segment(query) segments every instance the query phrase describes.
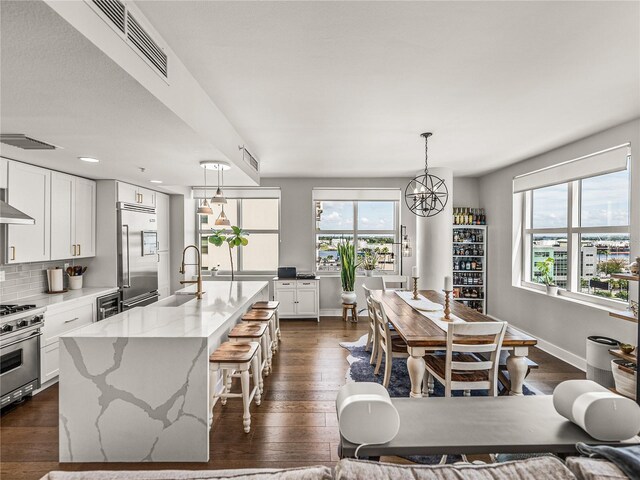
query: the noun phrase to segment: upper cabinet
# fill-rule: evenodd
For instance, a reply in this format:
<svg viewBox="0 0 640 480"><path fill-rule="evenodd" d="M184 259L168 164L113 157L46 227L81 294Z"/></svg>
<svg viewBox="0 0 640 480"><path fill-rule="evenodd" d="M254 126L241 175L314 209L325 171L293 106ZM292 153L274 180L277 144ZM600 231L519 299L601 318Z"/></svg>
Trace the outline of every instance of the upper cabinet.
<svg viewBox="0 0 640 480"><path fill-rule="evenodd" d="M94 181L57 172L51 172L51 260L90 257L95 256L96 232L96 185Z"/></svg>
<svg viewBox="0 0 640 480"><path fill-rule="evenodd" d="M138 204L143 206L154 207L156 206L156 192L136 186L121 182L117 182L117 201L132 204Z"/></svg>
<svg viewBox="0 0 640 480"><path fill-rule="evenodd" d="M43 261L50 260L50 247L51 231L50 227L51 199L50 193L51 171L18 162L10 161L8 165L7 202L14 207L35 219L35 225L8 225L6 263L17 263Z"/></svg>
<svg viewBox="0 0 640 480"><path fill-rule="evenodd" d="M156 192L156 202L158 245L158 251L168 251L170 247L170 196L166 194Z"/></svg>

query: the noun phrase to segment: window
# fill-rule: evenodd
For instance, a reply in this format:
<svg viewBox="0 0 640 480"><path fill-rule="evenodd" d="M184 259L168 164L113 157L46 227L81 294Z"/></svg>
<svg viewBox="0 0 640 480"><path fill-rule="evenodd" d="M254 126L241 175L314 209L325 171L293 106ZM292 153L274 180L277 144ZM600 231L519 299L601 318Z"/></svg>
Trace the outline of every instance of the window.
<svg viewBox="0 0 640 480"><path fill-rule="evenodd" d="M275 272L279 264L279 219L280 213L279 198L227 198L227 203L224 208L225 213L233 226L238 226L248 233L249 242L247 246L230 249L236 271L246 273L254 273ZM208 238L213 230L218 230L222 227L214 225L222 207L213 204L214 215L199 215L199 235L201 239L202 262L204 270L211 270L217 268L223 272L230 272L230 257L229 250L226 244L220 247L208 243ZM225 231L231 232L227 226Z"/></svg>
<svg viewBox="0 0 640 480"><path fill-rule="evenodd" d="M629 208L630 177L626 161L622 163L618 157L618 167L612 170L611 163L600 163L609 171L585 177L578 175L563 183L551 185L550 177L568 169L567 164L561 164L562 169L554 172L541 171L514 179L514 193L522 193L523 207L522 237L523 271L521 278L523 284L543 284L539 266L548 257L554 258L553 274L555 282L562 290L561 294L597 301L594 296L622 302L628 301L628 282L615 278L614 274L624 272L629 261L630 233L630 213ZM599 160L597 155L588 163L592 174ZM536 185L536 181L543 183L536 188L527 188ZM540 172L546 175L541 182ZM518 182L525 187L518 188Z"/></svg>
<svg viewBox="0 0 640 480"><path fill-rule="evenodd" d="M344 240L352 241L356 247L356 254L361 258L369 252L376 254L377 258L377 264L376 271L387 272L397 272L398 243L397 234L398 200L315 200L314 204L316 224L315 242L316 262L316 271L323 272L337 272L341 269L337 252L337 244Z"/></svg>

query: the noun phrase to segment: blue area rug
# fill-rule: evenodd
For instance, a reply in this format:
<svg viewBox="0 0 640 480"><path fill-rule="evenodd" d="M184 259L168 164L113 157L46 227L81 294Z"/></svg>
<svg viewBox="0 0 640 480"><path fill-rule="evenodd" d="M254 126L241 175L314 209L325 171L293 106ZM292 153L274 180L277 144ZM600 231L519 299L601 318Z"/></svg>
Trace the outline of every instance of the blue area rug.
<svg viewBox="0 0 640 480"><path fill-rule="evenodd" d="M375 365L370 365L371 352L366 351L364 345L366 335L353 343L343 343L339 344L350 352L350 369L346 377L357 382L374 382L382 384L385 365L384 356L378 376L374 375ZM393 358L392 371L388 390L391 397L409 397L411 383L406 364L406 358ZM405 458L415 463L432 465L440 463L441 456L409 456ZM435 380L434 393L429 396L444 397L444 386ZM462 461L462 457L458 455L450 455L446 458L448 464ZM488 390L471 391L471 396L487 396ZM524 395L536 395L524 385L523 390ZM453 396L462 396L464 391L454 391Z"/></svg>

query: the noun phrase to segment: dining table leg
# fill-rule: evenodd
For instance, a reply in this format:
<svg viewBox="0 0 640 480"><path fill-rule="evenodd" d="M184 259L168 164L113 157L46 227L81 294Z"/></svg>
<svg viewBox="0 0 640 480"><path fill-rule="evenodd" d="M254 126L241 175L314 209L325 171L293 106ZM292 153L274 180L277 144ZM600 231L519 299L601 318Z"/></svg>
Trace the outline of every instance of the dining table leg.
<svg viewBox="0 0 640 480"><path fill-rule="evenodd" d="M528 367L526 359L528 352L528 347L515 347L510 353L506 360L506 367L509 374L511 387L509 394L515 396L519 396L523 395L523 387Z"/></svg>
<svg viewBox="0 0 640 480"><path fill-rule="evenodd" d="M410 398L422 398L422 391L423 381L426 369L424 358L425 352L425 348L413 348L409 347L408 352L410 356L407 359L407 367L411 382L411 387Z"/></svg>

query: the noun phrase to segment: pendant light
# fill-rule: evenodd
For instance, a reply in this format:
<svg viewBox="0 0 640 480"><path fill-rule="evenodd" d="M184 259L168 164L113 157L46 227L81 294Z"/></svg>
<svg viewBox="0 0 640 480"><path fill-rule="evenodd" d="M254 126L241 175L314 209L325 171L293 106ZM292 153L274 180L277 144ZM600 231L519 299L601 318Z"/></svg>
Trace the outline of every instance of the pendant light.
<svg viewBox="0 0 640 480"><path fill-rule="evenodd" d="M222 226L230 226L231 224L224 211L224 205L222 205L222 210L219 216L218 217L215 221L215 225Z"/></svg>
<svg viewBox="0 0 640 480"><path fill-rule="evenodd" d="M447 203L448 199L448 190L444 180L437 176L428 173L428 138L433 134L428 132L420 135L425 138L425 163L424 174L416 177L411 180L405 189L405 202L412 213L421 217L431 217L436 215L442 211Z"/></svg>
<svg viewBox="0 0 640 480"><path fill-rule="evenodd" d="M204 170L205 190L205 198L199 206L197 210L197 214L200 215L212 215L213 213L208 201L206 198L207 194L207 169L205 166ZM201 167L203 162L201 162Z"/></svg>
<svg viewBox="0 0 640 480"><path fill-rule="evenodd" d="M223 194L224 178L224 170L229 169L230 165L225 162L217 162L211 167L217 170L218 176L218 186L215 195L211 199L211 204L219 204L223 205L227 203L227 201ZM222 175L222 181L220 180Z"/></svg>

